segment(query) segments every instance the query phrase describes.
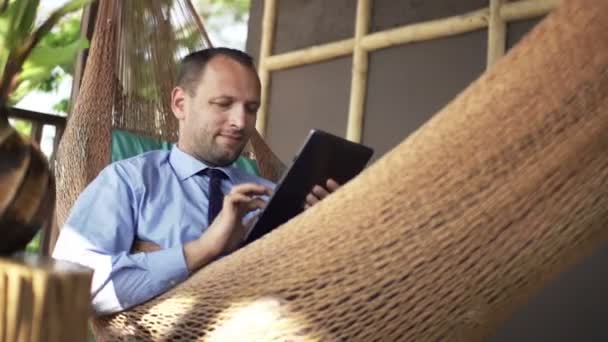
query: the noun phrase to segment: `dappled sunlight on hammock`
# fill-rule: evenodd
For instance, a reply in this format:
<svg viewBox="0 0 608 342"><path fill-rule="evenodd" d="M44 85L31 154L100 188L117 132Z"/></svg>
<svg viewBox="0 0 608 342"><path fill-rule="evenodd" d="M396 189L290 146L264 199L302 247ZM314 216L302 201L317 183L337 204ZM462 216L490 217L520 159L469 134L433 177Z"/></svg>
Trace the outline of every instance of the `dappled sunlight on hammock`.
<svg viewBox="0 0 608 342"><path fill-rule="evenodd" d="M245 338L252 341L273 340L278 340L285 337L285 332L289 331L294 334L290 337L290 341L321 341L319 339L307 336L306 331L298 331L307 325L303 324L304 318L300 317L291 310L289 308L288 304L277 298L267 297L250 301L234 304L218 315L218 323L209 327L209 333L205 336L208 341L241 341ZM319 331L315 331L314 335L319 335ZM313 332L309 330L308 333L312 334Z"/></svg>

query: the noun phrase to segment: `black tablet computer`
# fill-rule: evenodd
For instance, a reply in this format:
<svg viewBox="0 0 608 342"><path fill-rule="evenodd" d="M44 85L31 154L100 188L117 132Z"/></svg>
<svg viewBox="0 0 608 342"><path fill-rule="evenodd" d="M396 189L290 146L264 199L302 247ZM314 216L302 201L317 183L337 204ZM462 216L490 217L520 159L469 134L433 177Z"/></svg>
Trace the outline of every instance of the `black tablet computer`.
<svg viewBox="0 0 608 342"><path fill-rule="evenodd" d="M322 131L313 129L307 137L305 142L288 170L283 176L266 206L256 221L244 243L245 245L256 240L292 218L302 212L306 196L314 186L324 184L327 179L332 178L342 185L352 179L364 169L373 153L371 148Z"/></svg>

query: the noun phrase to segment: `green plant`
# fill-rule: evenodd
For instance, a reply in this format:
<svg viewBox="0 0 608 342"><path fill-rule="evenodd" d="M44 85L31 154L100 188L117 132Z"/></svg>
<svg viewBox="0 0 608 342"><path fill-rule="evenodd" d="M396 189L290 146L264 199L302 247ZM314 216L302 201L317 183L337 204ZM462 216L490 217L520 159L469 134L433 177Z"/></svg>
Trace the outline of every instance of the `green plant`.
<svg viewBox="0 0 608 342"><path fill-rule="evenodd" d="M23 69L19 77L21 82L11 95L9 102L11 105L17 103L27 94L33 90L39 90L45 92L52 92L56 91L63 80L66 76L73 74L74 62L76 54L82 49L88 47L88 41L81 36L80 31L80 16L76 15L68 15L67 17L58 22L56 26L41 39L39 46L23 65ZM65 98L57 101L53 106L53 110L60 112L67 113L69 105L69 100Z"/></svg>
<svg viewBox="0 0 608 342"><path fill-rule="evenodd" d="M62 17L81 8L92 0L71 0L56 10L39 26L35 29L35 20L40 0L0 0L0 68L2 72L0 80L0 100L4 105L11 104L22 97L29 91L39 86L52 75L54 69L58 66L69 70L77 52L88 45L86 40L80 38L72 39L61 39L62 35L52 32L52 30ZM69 21L62 25L57 26L59 31L72 32L76 29L74 21Z"/></svg>
<svg viewBox="0 0 608 342"><path fill-rule="evenodd" d="M243 21L248 13L250 6L250 0L199 0L198 2L200 5L201 11L201 15L206 18L219 15L231 15L234 21Z"/></svg>

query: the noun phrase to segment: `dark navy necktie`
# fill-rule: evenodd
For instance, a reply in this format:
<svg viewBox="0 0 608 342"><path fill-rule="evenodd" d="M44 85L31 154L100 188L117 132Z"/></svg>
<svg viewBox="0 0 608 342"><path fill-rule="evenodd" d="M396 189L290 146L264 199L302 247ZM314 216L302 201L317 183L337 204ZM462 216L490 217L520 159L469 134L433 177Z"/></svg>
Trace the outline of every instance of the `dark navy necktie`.
<svg viewBox="0 0 608 342"><path fill-rule="evenodd" d="M210 225L221 210L223 203L224 195L221 189L221 181L227 177L225 173L221 170L218 169L208 168L205 173L209 176L209 194L208 217L208 224Z"/></svg>

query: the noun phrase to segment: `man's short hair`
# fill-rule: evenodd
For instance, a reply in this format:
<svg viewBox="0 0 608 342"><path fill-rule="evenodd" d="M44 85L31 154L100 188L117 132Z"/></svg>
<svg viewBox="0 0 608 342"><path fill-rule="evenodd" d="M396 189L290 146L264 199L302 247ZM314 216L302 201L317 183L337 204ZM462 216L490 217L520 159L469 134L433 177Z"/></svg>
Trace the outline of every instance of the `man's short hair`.
<svg viewBox="0 0 608 342"><path fill-rule="evenodd" d="M231 59L256 72L256 69L252 57L248 54L242 51L225 47L215 47L211 48L208 48L194 52L188 55L181 60L176 85L186 90L191 95L195 93L198 82L208 62L217 56L223 56Z"/></svg>

